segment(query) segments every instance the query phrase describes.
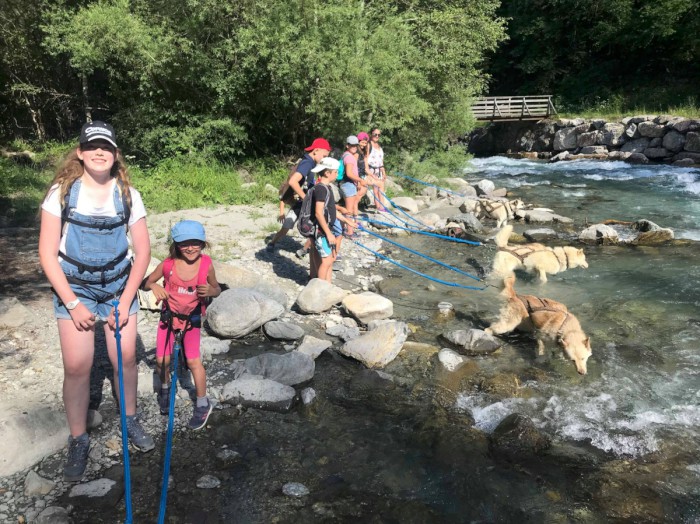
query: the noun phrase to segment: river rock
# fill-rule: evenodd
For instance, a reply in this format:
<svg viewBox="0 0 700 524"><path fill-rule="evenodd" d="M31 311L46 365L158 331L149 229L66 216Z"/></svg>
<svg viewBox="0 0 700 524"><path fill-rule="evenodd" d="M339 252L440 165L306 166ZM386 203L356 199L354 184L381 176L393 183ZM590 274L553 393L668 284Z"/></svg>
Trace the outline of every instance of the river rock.
<svg viewBox="0 0 700 524"><path fill-rule="evenodd" d="M271 321L264 324L263 328L267 336L273 339L280 340L297 340L303 337L305 335L303 328L295 324L289 322L275 321Z"/></svg>
<svg viewBox="0 0 700 524"><path fill-rule="evenodd" d="M608 157L609 160L617 160L626 161L630 157L632 153L620 151L621 150L616 150L609 152Z"/></svg>
<svg viewBox="0 0 700 524"><path fill-rule="evenodd" d="M204 475L197 479L196 484L197 488L204 489L213 489L217 488L221 485L221 481L216 477L212 475Z"/></svg>
<svg viewBox="0 0 700 524"><path fill-rule="evenodd" d="M496 338L482 330L478 329L471 329L467 330L456 330L441 334L442 338L448 342L461 353L471 356L479 356L491 354L501 347L501 342Z"/></svg>
<svg viewBox="0 0 700 524"><path fill-rule="evenodd" d="M448 348L444 348L439 351L438 356L438 360L446 370L452 372L459 368L467 361L467 359L455 351Z"/></svg>
<svg viewBox="0 0 700 524"><path fill-rule="evenodd" d="M57 452L66 446L68 431L63 411L51 408L38 401L17 405L9 395L5 395L4 399L0 401L0 442L2 442L2 454L0 454L0 476L8 476L27 468L46 456Z"/></svg>
<svg viewBox="0 0 700 524"><path fill-rule="evenodd" d="M577 135L574 127L567 127L557 131L554 136L553 150L557 151L575 149L577 146Z"/></svg>
<svg viewBox="0 0 700 524"><path fill-rule="evenodd" d="M673 159L676 160L690 159L691 160L696 164L700 164L700 153L696 153L684 151L674 155Z"/></svg>
<svg viewBox="0 0 700 524"><path fill-rule="evenodd" d="M634 153L643 153L648 147L650 142L649 138L644 137L631 140L626 143L621 147L621 151L625 152Z"/></svg>
<svg viewBox="0 0 700 524"><path fill-rule="evenodd" d="M30 311L15 297L0 298L0 328L8 328L12 329L20 327L30 319Z"/></svg>
<svg viewBox="0 0 700 524"><path fill-rule="evenodd" d="M684 133L685 134L700 129L700 121L693 119L687 119L683 118L673 124L672 128L680 133Z"/></svg>
<svg viewBox="0 0 700 524"><path fill-rule="evenodd" d="M341 302L350 292L321 279L314 278L306 285L297 298L296 304L303 313L311 314L315 314L330 310L335 305Z"/></svg>
<svg viewBox="0 0 700 524"><path fill-rule="evenodd" d="M640 165L647 164L649 161L647 157L644 154L640 153L630 153L629 156L626 161L631 164L635 164Z"/></svg>
<svg viewBox="0 0 700 524"><path fill-rule="evenodd" d="M694 161L688 158L683 159L675 160L672 163L673 166L680 167L691 167L695 165Z"/></svg>
<svg viewBox="0 0 700 524"><path fill-rule="evenodd" d="M591 132L586 132L582 133L577 136L576 143L577 147L581 147L594 146L599 139L599 131L593 131Z"/></svg>
<svg viewBox="0 0 700 524"><path fill-rule="evenodd" d="M602 155L608 153L607 146L586 146L581 148L580 153L582 155Z"/></svg>
<svg viewBox="0 0 700 524"><path fill-rule="evenodd" d="M449 177L442 180L442 183L454 189L462 195L465 196L476 196L478 191L465 180L461 178L453 177Z"/></svg>
<svg viewBox="0 0 700 524"><path fill-rule="evenodd" d="M24 495L27 497L35 497L45 495L49 493L54 488L55 484L53 481L42 477L32 470L29 470L25 478L24 487Z"/></svg>
<svg viewBox="0 0 700 524"><path fill-rule="evenodd" d="M650 147L644 150L644 154L647 158L652 159L659 159L668 157L672 154L669 151L662 147Z"/></svg>
<svg viewBox="0 0 700 524"><path fill-rule="evenodd" d="M385 366L397 356L406 340L409 331L406 323L402 322L391 321L380 325L362 336L347 342L338 350L341 354L355 359L363 363L369 368L380 368Z"/></svg>
<svg viewBox="0 0 700 524"><path fill-rule="evenodd" d="M213 337L207 336L203 333L201 338L200 349L202 355L202 359L209 361L213 355L223 354L228 352L230 348L230 340L223 340Z"/></svg>
<svg viewBox="0 0 700 524"><path fill-rule="evenodd" d="M495 190L495 185L492 181L487 179L483 179L476 183L475 188L478 196L488 195Z"/></svg>
<svg viewBox="0 0 700 524"><path fill-rule="evenodd" d="M686 142L684 146L685 151L700 153L700 132L688 132L686 135Z"/></svg>
<svg viewBox="0 0 700 524"><path fill-rule="evenodd" d="M552 211L540 209L524 210L515 210L515 216L522 219L527 223L571 223L574 221L570 218L553 213Z"/></svg>
<svg viewBox="0 0 700 524"><path fill-rule="evenodd" d="M614 244L618 242L619 238L617 231L609 225L603 224L596 224L591 226L590 226L584 230L579 234L579 240L584 243L601 244Z"/></svg>
<svg viewBox="0 0 700 524"><path fill-rule="evenodd" d="M653 115L634 115L636 116L622 118L621 122L625 125L632 124L638 124L642 122L651 121L656 117Z"/></svg>
<svg viewBox="0 0 700 524"><path fill-rule="evenodd" d="M683 149L686 139L684 135L676 131L670 131L664 135L662 144L665 149L675 153L679 152Z"/></svg>
<svg viewBox="0 0 700 524"><path fill-rule="evenodd" d="M418 215L419 220L428 226L437 226L440 221L442 220L439 214L431 212L425 212Z"/></svg>
<svg viewBox="0 0 700 524"><path fill-rule="evenodd" d="M424 187L421 191L421 195L433 199L437 198L437 194L438 192L437 188L429 186L430 187Z"/></svg>
<svg viewBox="0 0 700 524"><path fill-rule="evenodd" d="M417 202L413 198L409 197L394 197L392 200L395 205L400 208L410 213L417 213L419 210Z"/></svg>
<svg viewBox="0 0 700 524"><path fill-rule="evenodd" d="M122 482L117 482L109 478L100 478L91 481L75 485L71 489L68 496L72 504L77 506L96 507L107 509L113 509L124 493L124 486Z"/></svg>
<svg viewBox="0 0 700 524"><path fill-rule="evenodd" d="M72 521L69 513L67 509L57 506L49 506L42 510L37 517L33 520L33 524L70 524Z"/></svg>
<svg viewBox="0 0 700 524"><path fill-rule="evenodd" d="M309 356L314 360L324 351L332 346L332 342L328 340L319 339L309 335L306 335L296 351Z"/></svg>
<svg viewBox="0 0 700 524"><path fill-rule="evenodd" d="M214 261L214 266L218 282L227 284L229 288L243 288L252 289L261 293L271 299L286 307L290 306L290 297L294 297L297 292L296 286L293 282L282 279L275 279L271 281L261 277L259 273L230 264L226 264Z"/></svg>
<svg viewBox="0 0 700 524"><path fill-rule="evenodd" d="M606 123L603 127L603 129L598 141L599 145L602 145L610 147L620 146L626 142L625 127L623 124L615 123Z"/></svg>
<svg viewBox="0 0 700 524"><path fill-rule="evenodd" d="M512 413L501 421L489 437L489 450L493 455L515 461L547 450L551 445L551 439L540 431L529 418L517 413Z"/></svg>
<svg viewBox="0 0 700 524"><path fill-rule="evenodd" d="M327 326L325 333L331 336L337 337L344 341L351 340L360 336L360 331L357 326L351 327L346 326L341 324L335 324L337 325Z"/></svg>
<svg viewBox="0 0 700 524"><path fill-rule="evenodd" d="M626 127L625 134L629 139L634 139L639 138L640 135L638 129L637 124L631 123Z"/></svg>
<svg viewBox="0 0 700 524"><path fill-rule="evenodd" d="M457 224L461 227L470 232L479 233L483 231L483 226L479 220L476 216L470 213L465 213L456 215L449 218L447 222L452 222Z"/></svg>
<svg viewBox="0 0 700 524"><path fill-rule="evenodd" d="M304 497L310 493L309 489L304 485L300 483L294 482L290 482L283 485L282 491L286 496L298 498Z"/></svg>
<svg viewBox="0 0 700 524"><path fill-rule="evenodd" d="M665 133L665 126L649 121L645 121L638 124L638 129L641 136L652 138L657 137L662 137Z"/></svg>
<svg viewBox="0 0 700 524"><path fill-rule="evenodd" d="M557 239L558 235L555 231L549 228L539 228L537 229L530 229L523 232L523 236L530 242L546 242L552 240Z"/></svg>
<svg viewBox="0 0 700 524"><path fill-rule="evenodd" d="M303 404L307 406L313 403L317 396L316 392L312 387L308 387L301 390L300 397Z"/></svg>
<svg viewBox="0 0 700 524"><path fill-rule="evenodd" d="M562 152L558 154L553 156L550 158L549 162L554 163L560 161L565 161L569 159L573 155L568 151L562 151Z"/></svg>
<svg viewBox="0 0 700 524"><path fill-rule="evenodd" d="M217 335L224 338L239 338L255 330L267 322L280 316L286 310L283 305L256 290L245 288L233 288L225 291L215 299L207 310L207 321L212 331Z"/></svg>
<svg viewBox="0 0 700 524"><path fill-rule="evenodd" d="M520 383L517 376L511 373L500 373L493 376L482 378L479 382L479 391L502 398L511 398L517 396Z"/></svg>
<svg viewBox="0 0 700 524"><path fill-rule="evenodd" d="M667 242L674 239L674 231L668 228L663 228L652 222L647 220L642 220L635 222L632 226L633 229L641 232L634 241L635 244L640 245L652 245Z"/></svg>
<svg viewBox="0 0 700 524"><path fill-rule="evenodd" d="M291 410L297 392L290 386L268 379L246 376L232 381L224 385L221 395L222 401L234 405L240 404L247 407L284 412Z"/></svg>
<svg viewBox="0 0 700 524"><path fill-rule="evenodd" d="M342 304L343 308L356 319L365 324L373 320L379 320L389 318L393 315L393 305L392 301L378 294L369 291L359 294L353 294L349 295L343 299Z"/></svg>
<svg viewBox="0 0 700 524"><path fill-rule="evenodd" d="M315 370L315 363L312 356L296 351L283 354L266 353L242 360L236 360L232 366L233 374L236 378L244 378L246 374L260 376L290 386L305 382L313 378Z"/></svg>

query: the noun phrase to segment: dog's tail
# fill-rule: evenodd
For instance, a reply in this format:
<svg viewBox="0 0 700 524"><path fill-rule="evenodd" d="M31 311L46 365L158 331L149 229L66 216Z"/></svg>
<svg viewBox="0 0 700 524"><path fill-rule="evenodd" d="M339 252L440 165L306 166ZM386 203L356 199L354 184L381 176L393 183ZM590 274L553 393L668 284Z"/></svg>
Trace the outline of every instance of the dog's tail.
<svg viewBox="0 0 700 524"><path fill-rule="evenodd" d="M508 245L508 241L513 229L512 225L506 225L502 228L501 228L494 238L494 243L500 248L506 248Z"/></svg>
<svg viewBox="0 0 700 524"><path fill-rule="evenodd" d="M514 275L511 275L503 279L504 289L500 294L509 298L513 298L517 295L514 289L514 284L516 279Z"/></svg>

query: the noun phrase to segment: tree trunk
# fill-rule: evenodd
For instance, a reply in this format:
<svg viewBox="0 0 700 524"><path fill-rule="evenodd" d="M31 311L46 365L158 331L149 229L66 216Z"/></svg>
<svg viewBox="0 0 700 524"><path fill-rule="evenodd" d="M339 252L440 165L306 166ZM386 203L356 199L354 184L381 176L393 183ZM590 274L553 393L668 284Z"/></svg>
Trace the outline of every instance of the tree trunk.
<svg viewBox="0 0 700 524"><path fill-rule="evenodd" d="M83 102L85 117L86 122L92 122L91 107L89 103L88 82L86 75L81 75L82 85L82 90Z"/></svg>

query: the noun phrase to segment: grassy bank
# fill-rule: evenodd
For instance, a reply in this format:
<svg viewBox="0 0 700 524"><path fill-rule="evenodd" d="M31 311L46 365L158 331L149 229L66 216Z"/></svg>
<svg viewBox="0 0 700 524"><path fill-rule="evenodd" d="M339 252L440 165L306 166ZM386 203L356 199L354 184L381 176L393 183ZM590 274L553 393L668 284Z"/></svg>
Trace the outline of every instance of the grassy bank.
<svg viewBox="0 0 700 524"><path fill-rule="evenodd" d="M149 212L160 212L199 207L211 207L220 205L253 204L275 202L276 190L288 174L291 162L271 157L247 160L235 165L224 164L200 157L177 157L163 161L154 166L139 166L136 162L129 165L134 186L140 191ZM45 191L53 176L56 165L71 145L53 143L33 147L29 144L12 144L9 149L17 151L29 150L34 153L33 161L23 164L4 158L0 158L0 226L28 226L36 223L39 207ZM447 150L425 154L403 152L395 155L388 154L387 172L392 173L398 171L415 178L424 179L430 176L437 178L449 176L463 166L467 159L463 147L454 147ZM407 195L418 192L423 188L419 184L405 180L398 180Z"/></svg>

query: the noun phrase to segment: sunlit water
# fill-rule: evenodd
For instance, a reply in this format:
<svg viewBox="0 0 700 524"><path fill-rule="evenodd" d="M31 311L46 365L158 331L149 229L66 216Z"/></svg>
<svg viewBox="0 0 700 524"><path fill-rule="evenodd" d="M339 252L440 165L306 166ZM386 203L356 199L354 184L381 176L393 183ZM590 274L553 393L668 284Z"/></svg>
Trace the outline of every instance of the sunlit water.
<svg viewBox="0 0 700 524"><path fill-rule="evenodd" d="M693 242L685 246L633 247L585 247L590 269L574 269L551 277L544 285L521 273L516 288L523 293L549 297L567 304L592 339L594 354L588 364L589 375L579 378L570 363L553 361L544 365L551 379L524 384L536 392L535 396L494 401L486 396L465 390L458 400L458 407L472 413L479 428L489 432L510 412L524 413L557 439L586 443L619 456L636 457L677 445L698 454L700 450L700 303L700 248ZM495 157L470 161L463 174L470 181L487 178L533 206L549 208L576 221L570 232L606 219L635 220L644 218L674 230L676 238L700 240L700 170L660 166L634 166L620 162L574 162L553 164ZM401 278L397 272L395 281L384 284L387 291L416 288L412 296L427 308L445 298L466 316L488 323L497 312L498 297L490 289L483 292L447 289L437 284L434 293L424 289L428 281ZM462 268L466 259L488 268L493 253L486 247L443 246L441 241L409 238L404 242ZM521 351L509 363L495 362L486 365L515 368L537 364L533 351ZM468 284L461 276L440 268L430 269L431 275ZM430 266L425 261L396 250L394 254L426 271ZM536 227L515 223L515 231ZM449 328L461 327L459 317Z"/></svg>

